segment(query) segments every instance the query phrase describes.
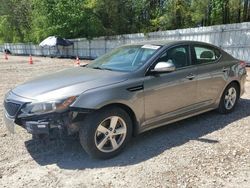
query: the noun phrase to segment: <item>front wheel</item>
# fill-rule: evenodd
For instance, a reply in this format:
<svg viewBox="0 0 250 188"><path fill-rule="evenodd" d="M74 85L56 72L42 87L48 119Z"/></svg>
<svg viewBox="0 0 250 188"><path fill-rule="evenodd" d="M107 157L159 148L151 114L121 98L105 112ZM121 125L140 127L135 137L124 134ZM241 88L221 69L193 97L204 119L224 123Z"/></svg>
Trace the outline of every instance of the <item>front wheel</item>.
<svg viewBox="0 0 250 188"><path fill-rule="evenodd" d="M81 144L84 149L87 153L93 157L105 159L110 158L120 153L130 139L132 135L132 123L131 119L127 113L123 109L116 107L109 108L105 108L95 112L91 114L84 120L83 124L80 129L79 135Z"/></svg>
<svg viewBox="0 0 250 188"><path fill-rule="evenodd" d="M223 114L229 113L233 111L238 101L239 97L239 88L237 84L236 83L232 83L228 85L224 91L222 96L220 102L219 106L218 111Z"/></svg>

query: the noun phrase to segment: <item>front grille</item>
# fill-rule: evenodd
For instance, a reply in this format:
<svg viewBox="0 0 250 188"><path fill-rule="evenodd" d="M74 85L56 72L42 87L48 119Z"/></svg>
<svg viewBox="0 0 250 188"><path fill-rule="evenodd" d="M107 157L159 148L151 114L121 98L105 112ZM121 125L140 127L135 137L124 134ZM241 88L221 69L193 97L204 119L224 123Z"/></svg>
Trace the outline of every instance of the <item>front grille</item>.
<svg viewBox="0 0 250 188"><path fill-rule="evenodd" d="M5 109L9 116L15 116L17 113L21 105L16 103L4 101L4 105Z"/></svg>

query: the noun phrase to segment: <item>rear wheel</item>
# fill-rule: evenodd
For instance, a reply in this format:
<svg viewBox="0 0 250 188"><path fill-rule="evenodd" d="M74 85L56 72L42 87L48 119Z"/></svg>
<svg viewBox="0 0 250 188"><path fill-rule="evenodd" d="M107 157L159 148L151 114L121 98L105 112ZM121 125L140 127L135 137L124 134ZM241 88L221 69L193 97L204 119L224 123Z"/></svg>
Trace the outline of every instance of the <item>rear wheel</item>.
<svg viewBox="0 0 250 188"><path fill-rule="evenodd" d="M228 85L224 91L220 101L220 105L219 106L218 111L223 114L229 113L233 111L238 101L239 97L239 88L237 84L236 83L232 83Z"/></svg>
<svg viewBox="0 0 250 188"><path fill-rule="evenodd" d="M132 135L132 124L131 120L129 116L123 109L116 107L112 107L110 108L105 108L101 110L95 112L87 117L84 121L79 133L80 141L82 146L87 153L93 157L105 159L110 158L120 153L130 139Z"/></svg>

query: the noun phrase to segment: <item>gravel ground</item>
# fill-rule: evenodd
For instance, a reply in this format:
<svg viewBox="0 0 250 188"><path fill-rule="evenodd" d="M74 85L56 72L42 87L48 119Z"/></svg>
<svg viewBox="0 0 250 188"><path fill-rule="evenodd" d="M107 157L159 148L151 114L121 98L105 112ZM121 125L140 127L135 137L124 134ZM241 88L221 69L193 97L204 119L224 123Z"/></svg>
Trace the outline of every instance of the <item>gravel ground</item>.
<svg viewBox="0 0 250 188"><path fill-rule="evenodd" d="M133 139L122 154L110 160L99 160L91 159L82 149L77 140L56 140L45 143L31 140L31 136L24 129L18 128L15 135L8 134L3 123L3 106L0 104L0 187L115 187L241 187L239 188L250 187L250 144L250 82L246 83L247 90L234 112L228 115L220 115L213 111L189 119L147 132ZM17 57L11 56L6 61L0 53L0 101L3 101L4 95L9 89L35 76L65 68L74 66L74 60L33 57L34 65L28 65L28 57Z"/></svg>

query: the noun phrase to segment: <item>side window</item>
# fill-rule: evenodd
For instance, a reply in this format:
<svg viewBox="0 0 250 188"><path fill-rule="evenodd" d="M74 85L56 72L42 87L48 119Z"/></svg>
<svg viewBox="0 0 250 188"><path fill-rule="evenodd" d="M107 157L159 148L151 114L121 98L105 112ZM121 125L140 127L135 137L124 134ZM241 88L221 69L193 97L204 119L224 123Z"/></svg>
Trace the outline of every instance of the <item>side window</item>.
<svg viewBox="0 0 250 188"><path fill-rule="evenodd" d="M217 49L206 47L195 46L194 49L195 54L196 64L208 63L213 62L219 58L221 54L220 53Z"/></svg>
<svg viewBox="0 0 250 188"><path fill-rule="evenodd" d="M179 46L170 49L160 57L157 61L158 62L167 62L168 60L172 60L177 69L178 68L184 67L189 65L189 47L187 46Z"/></svg>

